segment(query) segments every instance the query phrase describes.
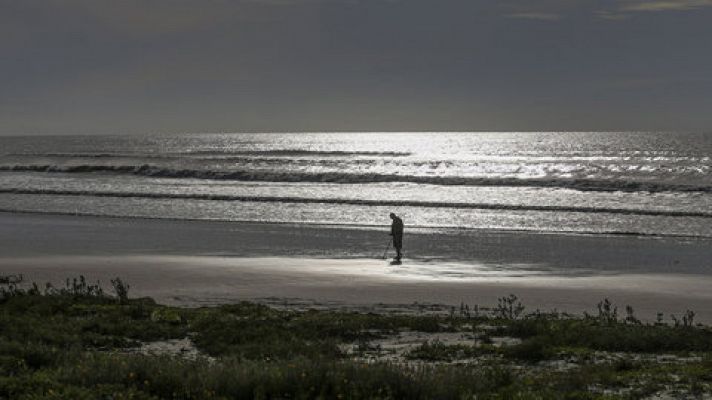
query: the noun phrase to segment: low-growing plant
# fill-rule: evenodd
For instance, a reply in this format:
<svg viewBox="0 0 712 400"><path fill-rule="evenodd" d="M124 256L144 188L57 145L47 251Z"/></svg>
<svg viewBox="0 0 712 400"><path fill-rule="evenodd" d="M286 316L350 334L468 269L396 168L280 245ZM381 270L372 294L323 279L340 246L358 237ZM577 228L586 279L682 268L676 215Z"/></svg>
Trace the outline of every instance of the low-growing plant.
<svg viewBox="0 0 712 400"><path fill-rule="evenodd" d="M598 315L597 317L600 322L606 324L612 324L618 321L618 308L611 303L607 297L603 301L599 302L597 306L598 310Z"/></svg>
<svg viewBox="0 0 712 400"><path fill-rule="evenodd" d="M554 351L548 342L542 338L532 338L515 345L502 347L502 352L505 357L530 362L536 362L551 358L555 355Z"/></svg>
<svg viewBox="0 0 712 400"><path fill-rule="evenodd" d="M130 286L122 281L119 277L115 277L117 278L111 280L112 287L117 297L120 304L126 304L128 301L128 293Z"/></svg>
<svg viewBox="0 0 712 400"><path fill-rule="evenodd" d="M519 318L525 310L525 306L519 301L517 295L511 294L508 296L499 298L497 306L493 312L494 316L498 318L512 320Z"/></svg>
<svg viewBox="0 0 712 400"><path fill-rule="evenodd" d="M626 309L626 315L625 322L632 324L641 324L641 321L635 317L635 314L633 308L627 304Z"/></svg>
<svg viewBox="0 0 712 400"><path fill-rule="evenodd" d="M495 353L496 349L491 346L477 346L461 344L447 345L437 340L431 341L426 341L406 353L406 358L438 362L449 362L455 360L459 360L472 358L487 354Z"/></svg>
<svg viewBox="0 0 712 400"><path fill-rule="evenodd" d="M695 314L694 312L690 310L686 310L685 314L683 316L683 326L686 327L692 327L694 324L694 318Z"/></svg>
<svg viewBox="0 0 712 400"><path fill-rule="evenodd" d="M12 275L0 276L0 301L4 300L11 297L24 294L23 290L19 288L19 286L23 280L23 276L21 275Z"/></svg>

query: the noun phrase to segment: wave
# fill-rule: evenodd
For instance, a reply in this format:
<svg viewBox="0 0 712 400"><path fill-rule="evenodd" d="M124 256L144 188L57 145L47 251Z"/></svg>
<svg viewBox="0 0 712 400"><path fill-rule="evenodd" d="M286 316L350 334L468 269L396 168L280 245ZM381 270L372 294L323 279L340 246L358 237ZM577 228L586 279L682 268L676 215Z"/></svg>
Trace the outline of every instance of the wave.
<svg viewBox="0 0 712 400"><path fill-rule="evenodd" d="M39 172L71 173L94 172L115 172L136 173L144 167L148 167L148 165L135 166L129 165L78 165L70 166L48 165L0 165L0 171L16 171Z"/></svg>
<svg viewBox="0 0 712 400"><path fill-rule="evenodd" d="M0 171L18 171L64 173L83 173L102 172L128 174L150 177L248 181L257 182L303 182L349 184L384 183L410 183L455 186L489 186L559 188L587 191L616 192L695 192L712 193L712 185L694 185L663 182L587 179L549 178L508 178L441 176L403 175L393 174L360 174L337 172L303 172L254 170L256 171L224 171L164 168L145 164L142 165L77 165L69 166L47 165L0 165Z"/></svg>
<svg viewBox="0 0 712 400"><path fill-rule="evenodd" d="M65 158L169 158L179 158L182 156L231 156L235 155L240 156L251 156L255 157L264 156L321 156L325 157L334 156L362 156L385 157L406 157L413 154L409 152L381 151L332 151L289 149L281 149L279 150L202 150L182 152L172 152L160 154L150 153L12 153L6 155L21 157L42 157Z"/></svg>
<svg viewBox="0 0 712 400"><path fill-rule="evenodd" d="M413 207L497 210L558 212L599 213L647 216L689 217L712 218L712 213L708 212L663 210L650 210L623 208L610 208L575 206L549 206L479 203L469 203L405 200L381 200L328 198L324 199L299 197L243 196L196 193L158 193L136 192L98 191L66 190L38 189L0 189L0 193L9 194L54 195L99 197L162 199L175 199L221 201L252 202L280 203L353 205L368 206Z"/></svg>
<svg viewBox="0 0 712 400"><path fill-rule="evenodd" d="M395 157L405 157L413 154L409 152L383 151L336 151L314 150L292 149L279 149L275 150L229 150L221 151L209 150L185 152L176 154L201 155L244 155L259 156L263 155L280 156L372 156Z"/></svg>
<svg viewBox="0 0 712 400"><path fill-rule="evenodd" d="M107 158L124 157L128 157L128 155L121 154L115 153L9 153L4 156L23 157L42 157L65 158Z"/></svg>

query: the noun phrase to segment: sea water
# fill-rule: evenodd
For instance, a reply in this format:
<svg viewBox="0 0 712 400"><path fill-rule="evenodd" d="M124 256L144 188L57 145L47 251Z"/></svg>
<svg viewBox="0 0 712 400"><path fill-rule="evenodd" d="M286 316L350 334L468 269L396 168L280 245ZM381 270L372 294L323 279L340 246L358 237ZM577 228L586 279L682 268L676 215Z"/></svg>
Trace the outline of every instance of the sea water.
<svg viewBox="0 0 712 400"><path fill-rule="evenodd" d="M326 224L353 226L388 226L390 211L402 216L407 227L512 230L712 238L712 133L595 132L490 133L374 133L186 134L181 135L0 137L0 210L12 212L42 212L137 217Z"/></svg>

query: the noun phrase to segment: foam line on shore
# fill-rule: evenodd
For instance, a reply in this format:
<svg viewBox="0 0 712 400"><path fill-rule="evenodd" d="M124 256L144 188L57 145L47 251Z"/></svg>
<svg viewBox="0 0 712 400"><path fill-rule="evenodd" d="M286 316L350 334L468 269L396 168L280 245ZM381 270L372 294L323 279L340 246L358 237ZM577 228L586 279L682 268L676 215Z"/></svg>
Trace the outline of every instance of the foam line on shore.
<svg viewBox="0 0 712 400"><path fill-rule="evenodd" d="M216 201L288 203L308 204L306 203L376 206L443 208L451 208L493 210L596 213L650 216L689 217L712 218L712 213L707 212L664 210L648 210L628 208L611 208L572 206L546 206L511 204L444 202L405 200L379 200L336 198L314 198L279 196L243 196L196 193L161 193L139 192L101 191L68 190L5 188L0 189L0 193L11 194L52 195L127 198L166 199L182 199Z"/></svg>

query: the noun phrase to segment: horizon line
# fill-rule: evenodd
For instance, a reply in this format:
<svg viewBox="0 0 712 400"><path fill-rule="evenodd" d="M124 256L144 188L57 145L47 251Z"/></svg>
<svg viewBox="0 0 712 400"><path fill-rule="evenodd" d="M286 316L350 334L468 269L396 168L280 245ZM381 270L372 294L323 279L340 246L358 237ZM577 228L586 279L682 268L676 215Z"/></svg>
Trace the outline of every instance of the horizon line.
<svg viewBox="0 0 712 400"><path fill-rule="evenodd" d="M692 134L696 133L703 134L712 134L712 130L656 130L634 129L623 129L621 130L474 130L470 131L464 130L407 130L389 131L371 130L367 131L351 130L313 130L273 131L180 131L163 132L157 131L133 132L79 132L69 133L65 132L51 133L44 132L0 133L0 137L24 137L33 136L37 137L48 136L118 136L159 135L190 135L203 134L207 135L228 134L415 134L462 134L475 133L479 134L486 133L659 133Z"/></svg>

